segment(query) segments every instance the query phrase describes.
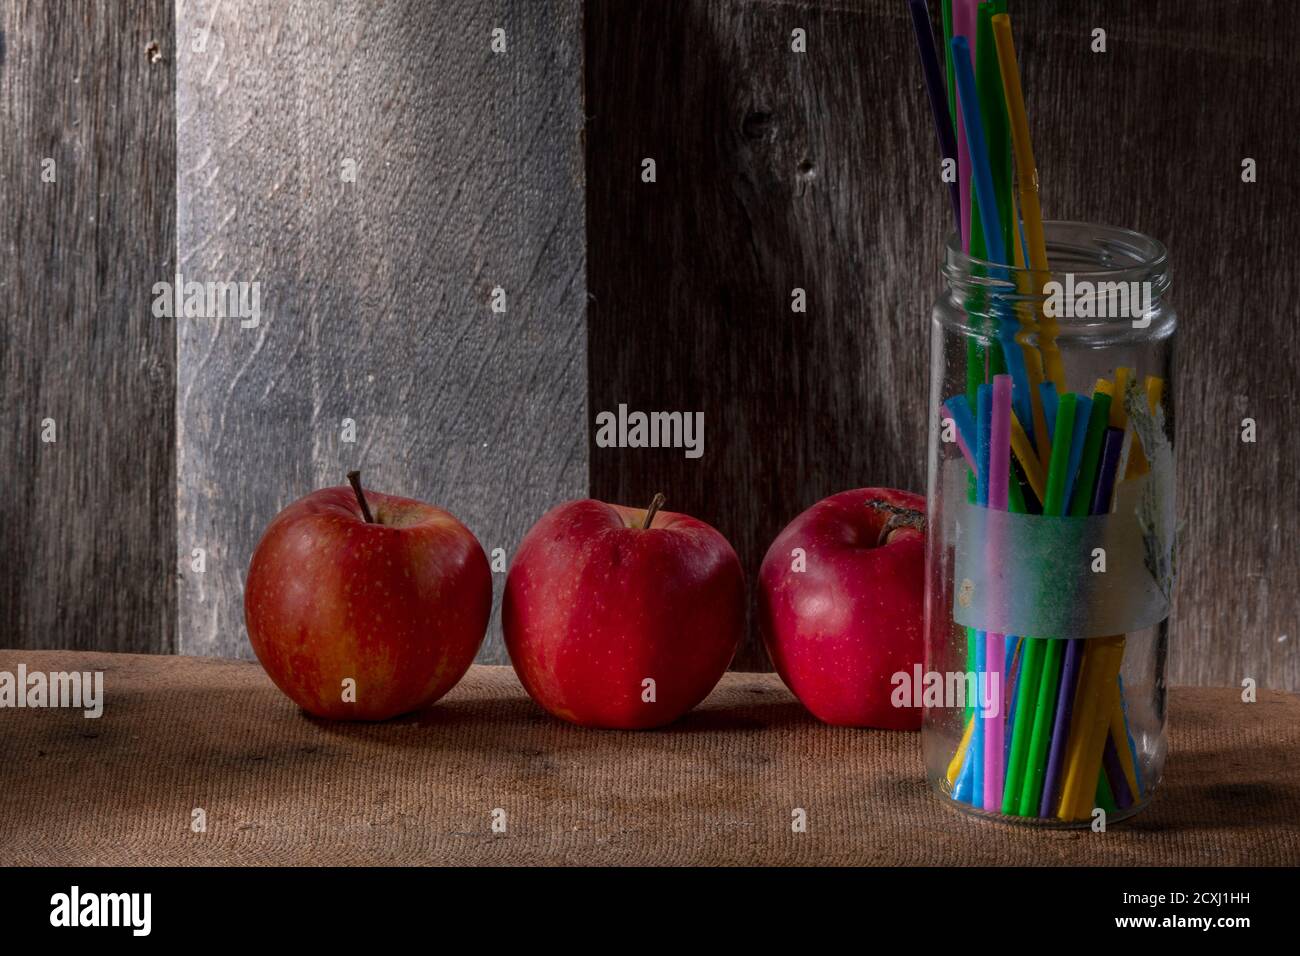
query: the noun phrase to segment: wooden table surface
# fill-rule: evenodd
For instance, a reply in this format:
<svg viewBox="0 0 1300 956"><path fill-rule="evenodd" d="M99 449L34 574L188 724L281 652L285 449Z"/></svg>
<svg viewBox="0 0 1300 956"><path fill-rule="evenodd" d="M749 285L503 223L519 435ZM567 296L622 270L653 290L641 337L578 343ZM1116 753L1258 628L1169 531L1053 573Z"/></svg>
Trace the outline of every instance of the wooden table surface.
<svg viewBox="0 0 1300 956"><path fill-rule="evenodd" d="M803 864L958 865L971 864L1300 864L1300 697L1268 691L1247 705L1235 690L1176 688L1170 694L1171 755L1164 782L1148 809L1105 832L1043 831L973 820L945 806L923 783L917 734L832 728L813 721L773 675L729 674L704 704L668 730L629 733L580 729L549 718L526 697L510 667L476 666L444 701L423 713L380 724L327 723L307 718L276 690L256 663L195 658L93 653L0 651L0 671L103 671L105 708L98 720L65 709L0 709L0 864ZM794 810L806 811L807 832L791 832Z"/></svg>

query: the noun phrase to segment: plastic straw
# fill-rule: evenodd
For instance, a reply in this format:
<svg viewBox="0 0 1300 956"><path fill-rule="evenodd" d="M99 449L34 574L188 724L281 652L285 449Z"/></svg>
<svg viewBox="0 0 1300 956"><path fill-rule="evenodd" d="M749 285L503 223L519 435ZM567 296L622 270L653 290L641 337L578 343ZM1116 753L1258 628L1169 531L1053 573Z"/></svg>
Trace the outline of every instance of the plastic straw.
<svg viewBox="0 0 1300 956"><path fill-rule="evenodd" d="M1126 433L1120 428L1108 427L1104 436L1098 479L1090 511L1094 514L1105 514L1110 512L1114 485ZM1111 412L1113 417L1114 403L1112 403Z"/></svg>
<svg viewBox="0 0 1300 956"><path fill-rule="evenodd" d="M958 446L968 465L973 471L977 469L977 465L973 450L976 443L975 424L969 404L963 394L951 398L942 406L942 410L953 422Z"/></svg>
<svg viewBox="0 0 1300 956"><path fill-rule="evenodd" d="M1013 450L1031 488L1041 505L1045 495L1045 481L1042 469L1028 437L1018 419L1013 415L1011 421L1011 442Z"/></svg>
<svg viewBox="0 0 1300 956"><path fill-rule="evenodd" d="M975 667L972 672L976 675L975 726L969 750L969 758L972 768L972 794L970 802L974 805L982 805L986 791L985 776L985 759L987 722L982 715L978 690L980 676L988 674L987 653L990 639L985 631L975 631ZM977 504L986 508L989 504L991 470L993 385L981 384L977 394L978 401L976 418ZM961 78L962 67L958 66L959 99L961 95ZM1001 645L1001 635L994 642ZM1005 489L1005 475L1002 483Z"/></svg>
<svg viewBox="0 0 1300 956"><path fill-rule="evenodd" d="M1007 716L1005 726L1008 728L1014 725L1017 691L1017 680L1021 662L1024 639L1009 635L1005 639L1005 659L1007 664L1008 678L1005 696L1005 704ZM1004 731L1004 775L1010 762L1011 734Z"/></svg>
<svg viewBox="0 0 1300 956"><path fill-rule="evenodd" d="M1067 741L1071 726L1074 703L1077 693L1079 673L1085 642L1081 639L1069 640L1065 653L1060 684L1059 697L1053 728L1039 811L1041 816L1050 817L1059 793Z"/></svg>
<svg viewBox="0 0 1300 956"><path fill-rule="evenodd" d="M1134 796L1125 775L1114 740L1113 735L1108 735L1103 746L1103 759L1104 779L1108 781L1117 809L1126 809L1134 803Z"/></svg>
<svg viewBox="0 0 1300 956"><path fill-rule="evenodd" d="M1066 642L1058 638L1041 639L1046 645L1043 654L1043 663L1035 700L1034 715L1023 783L1017 807L1021 815L1037 814L1046 776L1050 738ZM1077 410L1079 398L1073 393L1068 393L1059 399L1044 505L1044 515L1060 515L1064 513L1064 496L1072 452Z"/></svg>
<svg viewBox="0 0 1300 956"><path fill-rule="evenodd" d="M1009 122L1007 116L991 22L994 13L1002 12L997 3L985 2L978 7L974 63L979 99L980 113L983 121L988 150L988 161L992 177L997 206L997 220L1001 229L1003 247L1010 251L1016 243L1016 223L1013 217L1012 190L1013 172Z"/></svg>
<svg viewBox="0 0 1300 956"><path fill-rule="evenodd" d="M1127 773L1131 773L1134 794L1140 799L1144 791L1140 764L1137 758L1137 748L1132 736L1128 721L1123 679L1122 676L1117 678L1118 696L1120 703L1118 718L1112 711L1112 731L1122 736L1128 747L1120 747L1121 759Z"/></svg>
<svg viewBox="0 0 1300 956"><path fill-rule="evenodd" d="M949 763L946 775L949 784L955 788L960 774L965 763L965 757L973 730L974 720L965 722L965 728L957 749Z"/></svg>
<svg viewBox="0 0 1300 956"><path fill-rule="evenodd" d="M956 95L955 84L952 74L951 49L950 45L953 34L953 27L952 0L941 0L941 16L943 32L943 49L945 57L945 66L947 81L947 96L948 110L951 120L954 137L956 133ZM957 232L960 234L960 225Z"/></svg>
<svg viewBox="0 0 1300 956"><path fill-rule="evenodd" d="M998 203L988 162L988 151L979 110L979 96L967 41L961 36L953 38L953 67L957 82L959 109L964 121L964 135L968 143L972 175L979 200L977 207L980 217L980 228L989 260L998 264L1007 265L1007 250L1002 241L1002 231L997 211ZM1016 387L1012 394L1021 396L1020 415L1028 416L1032 414L1028 400L1030 391L1025 359L1015 341L1015 333L1010 314L997 318L998 336L1004 360Z"/></svg>
<svg viewBox="0 0 1300 956"><path fill-rule="evenodd" d="M1012 381L1010 375L999 375L994 378L990 438L988 508L1004 512L1007 508L1010 479L1010 430ZM1004 778L1004 741L1005 709L999 697L995 713L986 717L983 806L986 811L995 812L1000 808ZM1005 637L999 634L988 634L985 642L987 686L992 689L995 685L1000 696L1005 684ZM989 541L989 560L1002 561L1000 541Z"/></svg>
<svg viewBox="0 0 1300 956"><path fill-rule="evenodd" d="M1081 395L1076 397L1076 404L1073 428L1071 434L1071 442L1060 514L1067 515L1076 477L1081 464L1086 443L1088 425L1091 412L1092 399Z"/></svg>
<svg viewBox="0 0 1300 956"><path fill-rule="evenodd" d="M966 253L971 253L971 235L973 223L971 208L971 160L969 144L965 131L965 114L957 108L957 121L958 166L962 248ZM953 0L953 41L960 37L973 47L976 41L976 25L975 0ZM955 63L956 51L949 44L954 56L948 65L955 80L960 67ZM960 105L960 80L957 80L957 101Z"/></svg>
<svg viewBox="0 0 1300 956"><path fill-rule="evenodd" d="M934 43L933 32L926 0L908 0L928 97L942 161L957 160L956 140ZM955 181L947 183L956 229L961 230L961 205L958 185Z"/></svg>
<svg viewBox="0 0 1300 956"><path fill-rule="evenodd" d="M968 144L971 176L980 202L981 227L988 259L999 264L1007 264L1007 251L1002 239L1001 227L997 217L997 199L988 162L988 150L979 109L979 95L972 64L970 43L964 36L955 36L952 42L953 52L953 64L958 90L959 111L963 122L963 134Z"/></svg>
<svg viewBox="0 0 1300 956"><path fill-rule="evenodd" d="M1087 819L1091 814L1090 800L1094 797L1114 695L1118 694L1117 680L1123 657L1124 637L1090 638L1086 643L1084 669L1080 677L1078 715L1075 720L1067 750L1067 761L1059 815L1064 820Z"/></svg>
<svg viewBox="0 0 1300 956"><path fill-rule="evenodd" d="M1036 292L1040 291L1047 278L1049 269L1039 196L1039 180L1031 142L1029 127L1009 16L1005 14L997 14L991 19L1004 91L1015 159L1020 202L1019 206L1028 250L1030 267L1035 273ZM1055 324L1044 315L1043 353L1048 377L1060 389L1064 389L1064 371L1059 351L1055 344Z"/></svg>
<svg viewBox="0 0 1300 956"><path fill-rule="evenodd" d="M1019 811L1019 800L1025 774L1032 722L1033 702L1040 681L1043 646L1046 642L1036 638L1025 638L1022 643L1020 670L1016 680L1017 688L1011 736L1011 753L1007 762L1003 798L1002 813L1016 816Z"/></svg>
<svg viewBox="0 0 1300 956"><path fill-rule="evenodd" d="M1094 488L1099 490L1104 479L1113 485L1114 461L1108 467L1102 452L1108 430L1107 424L1110 417L1110 381L1100 379L1095 388L1088 420L1084 450L1070 512L1076 516L1089 513L1095 498ZM1040 816L1050 816L1059 791L1065 751L1077 692L1079 666L1083 651L1083 639L1070 639L1066 647L1044 783L1039 808ZM1110 494L1104 495L1105 509L1109 510ZM1121 445L1124 433L1116 431ZM1079 502L1088 502L1088 507L1082 509ZM1116 457L1120 445L1115 448Z"/></svg>
<svg viewBox="0 0 1300 956"><path fill-rule="evenodd" d="M1100 476L1099 466L1109 418L1111 401L1109 381L1103 380L1098 382L1093 395L1091 412L1088 420L1082 459L1070 500L1069 515L1080 516L1090 514L1094 493Z"/></svg>
<svg viewBox="0 0 1300 956"><path fill-rule="evenodd" d="M1134 440L1125 478L1130 480L1149 472L1149 464L1144 450L1135 432ZM1148 376L1144 382L1149 410L1153 415L1159 405L1163 387L1163 380L1154 376Z"/></svg>
<svg viewBox="0 0 1300 956"><path fill-rule="evenodd" d="M1058 394L1055 384L1051 382L1042 382L1039 387L1045 418L1046 426L1047 446L1049 453L1054 441L1057 411L1058 405Z"/></svg>

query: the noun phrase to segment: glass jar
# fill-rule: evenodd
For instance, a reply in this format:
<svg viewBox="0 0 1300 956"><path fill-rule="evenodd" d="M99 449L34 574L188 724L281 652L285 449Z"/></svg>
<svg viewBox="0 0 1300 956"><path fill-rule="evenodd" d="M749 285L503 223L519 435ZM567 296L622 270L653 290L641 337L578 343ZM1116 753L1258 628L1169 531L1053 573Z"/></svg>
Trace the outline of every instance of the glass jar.
<svg viewBox="0 0 1300 956"><path fill-rule="evenodd" d="M969 813L1040 825L1085 826L1129 816L1146 804L1161 777L1166 752L1164 671L1174 568L1173 349L1176 315L1168 303L1167 253L1159 242L1131 231L1071 222L1044 223L1050 273L977 261L949 240L944 269L948 285L932 315L927 570L922 739L928 778L943 798Z"/></svg>

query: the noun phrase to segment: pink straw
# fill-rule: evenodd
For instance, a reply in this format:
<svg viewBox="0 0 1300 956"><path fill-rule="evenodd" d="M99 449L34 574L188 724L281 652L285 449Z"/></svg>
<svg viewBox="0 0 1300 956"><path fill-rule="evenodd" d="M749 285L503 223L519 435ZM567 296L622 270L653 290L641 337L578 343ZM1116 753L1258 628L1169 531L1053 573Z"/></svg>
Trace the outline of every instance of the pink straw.
<svg viewBox="0 0 1300 956"><path fill-rule="evenodd" d="M971 161L962 111L957 110L958 128L957 138L958 152L958 177L961 224L961 238L963 251L969 253L971 244ZM977 12L977 0L953 0L953 37L961 36L966 38L969 44L972 63L976 54Z"/></svg>
<svg viewBox="0 0 1300 956"><path fill-rule="evenodd" d="M986 811L1000 812L1003 801L1005 711L1003 704L1006 676L1004 635L988 634L986 640L986 672L990 690L996 677L998 692L996 714L985 718L984 775L983 807ZM1002 374L994 376L989 461L988 506L990 510L1006 511L1008 506L1010 471L1010 424L1012 389L1011 375ZM1001 543L990 537L990 560L1000 560Z"/></svg>

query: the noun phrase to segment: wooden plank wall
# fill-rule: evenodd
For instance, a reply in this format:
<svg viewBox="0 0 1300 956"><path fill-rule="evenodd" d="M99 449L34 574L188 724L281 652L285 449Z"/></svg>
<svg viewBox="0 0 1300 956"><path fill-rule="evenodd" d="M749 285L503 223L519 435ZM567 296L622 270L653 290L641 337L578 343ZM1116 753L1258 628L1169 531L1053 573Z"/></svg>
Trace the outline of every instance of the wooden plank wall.
<svg viewBox="0 0 1300 956"><path fill-rule="evenodd" d="M171 272L174 259L174 80L171 44L173 18L170 0L142 0L129 4L12 0L0 6L0 365L0 644L13 647L170 651L175 635L174 494L174 341L171 326L152 317L151 286Z"/></svg>
<svg viewBox="0 0 1300 956"><path fill-rule="evenodd" d="M178 524L180 552L206 548L206 572L185 571L180 590L181 652L251 657L242 618L242 580L261 529L282 506L318 486L343 483L347 469L361 467L366 486L438 503L453 511L492 549L511 551L531 523L557 498L582 496L587 485L580 9L577 0L554 3L295 0L282 3L180 3L177 37L209 29L206 53L182 56L178 66L178 264L188 279L260 281L262 318L255 330L227 318L178 321ZM505 659L495 621L482 658ZM505 28L506 53L494 55L489 44L496 27ZM497 287L505 290L505 314L490 309ZM355 182L343 182L345 161L355 160ZM345 419L355 423L355 443L345 441Z"/></svg>
<svg viewBox="0 0 1300 956"><path fill-rule="evenodd" d="M592 449L592 494L609 500L640 503L662 489L670 508L697 515L722 530L737 548L752 584L768 544L793 516L828 493L867 484L924 489L924 411L921 402L927 366L926 323L942 209L919 180L914 131L929 132L924 100L913 95L907 32L893 5L789 4L696 0L660 5L597 0L587 7L590 408L703 411L706 454L690 461L679 450ZM735 666L765 669L768 659L753 634ZM807 30L809 53L791 52L793 29ZM807 290L807 313L791 311L795 288ZM657 182L641 182L643 159L655 159Z"/></svg>
<svg viewBox="0 0 1300 956"><path fill-rule="evenodd" d="M17 3L3 9L0 67L5 333L0 350L6 483L0 506L0 632L8 644L246 655L240 611L241 578L258 531L281 504L360 465L374 485L448 504L492 547L508 549L551 502L584 493L635 504L658 491L727 532L753 574L770 539L795 513L829 492L868 483L922 488L926 310L939 291L938 254L947 214L904 6L891 0L570 0L544 3L179 2L173 43L170 3ZM1300 22L1289 3L1085 0L1078 3L1013 3L1048 215L1130 225L1169 243L1182 324L1179 402L1182 566L1169 681L1300 688L1300 557L1293 508L1300 495L1300 447L1283 412L1297 385L1299 278L1286 250L1300 201L1286 117L1299 75ZM262 324L246 331L233 320L154 320L150 285L174 273L172 203L186 278L261 281ZM595 413L618 405L706 412L706 455L589 448ZM492 59L486 42L494 25L507 28L508 54ZM58 161L58 189L39 183L42 157ZM42 418L59 421L57 445L39 443ZM1257 419L1259 443L1239 441L1241 418ZM507 289L506 316L487 309L495 286ZM790 312L792 288L807 289L808 313ZM495 623L482 659L503 660ZM736 664L766 666L753 640ZM340 442L343 417L357 421L356 445ZM789 50L795 27L808 31L808 53ZM1244 157L1258 161L1258 182L1240 181ZM639 179L645 157L657 161L657 183ZM207 571L191 570L192 548L207 549ZM1107 30L1107 52L1090 51L1094 28ZM341 182L343 159L357 160L356 183ZM171 139L173 68L179 107Z"/></svg>
<svg viewBox="0 0 1300 956"><path fill-rule="evenodd" d="M1168 682L1236 686L1249 676L1262 686L1300 690L1300 444L1286 411L1300 387L1300 275L1289 254L1300 209L1300 174L1295 166L1296 134L1281 118L1293 109L1294 91L1300 84L1300 8L1288 3L1217 3L1206 0L1134 4L1094 1L1077 4L1026 5L1023 57L1026 89L1035 91L1035 135L1048 215L1124 225L1160 238L1170 249L1172 299L1179 311L1177 427L1181 574L1175 603ZM1092 53L1089 43L1093 28L1107 29L1107 53ZM1241 442L1241 421L1256 418L1259 441ZM1257 182L1242 182L1244 158L1257 160Z"/></svg>
<svg viewBox="0 0 1300 956"><path fill-rule="evenodd" d="M673 451L592 449L594 496L635 504L662 488L673 507L708 519L731 537L752 579L769 542L791 517L826 494L871 483L923 490L928 308L941 290L938 253L949 215L905 4L880 0L681 0L670 5L589 0L587 33L590 408L699 409L706 416L706 454L692 461ZM1300 73L1300 21L1291 5L1172 1L1013 4L1047 215L1129 226L1168 242L1182 317L1179 416L1181 515L1185 522L1169 681L1300 688L1299 561L1294 510L1300 494L1297 442L1283 414L1297 386L1297 270L1289 265L1290 232L1300 205L1288 114ZM763 650L753 634L736 665L766 667ZM1240 420L1251 414L1260 422L1259 444L1239 442ZM1242 157L1258 160L1259 182L1241 182ZM657 161L657 183L642 183L639 164L649 156ZM807 289L808 313L791 313L791 289ZM791 52L791 31L807 30L807 54ZM1094 27L1107 30L1107 53L1091 52Z"/></svg>

